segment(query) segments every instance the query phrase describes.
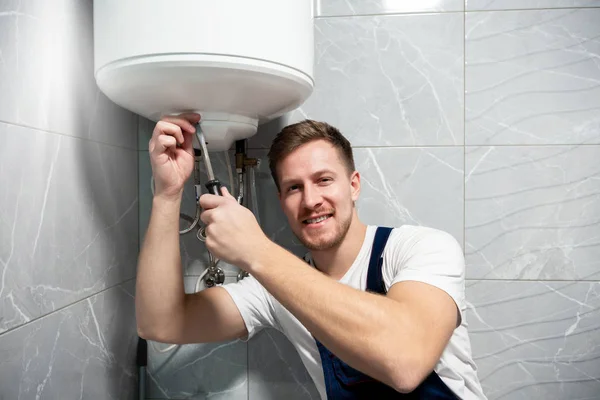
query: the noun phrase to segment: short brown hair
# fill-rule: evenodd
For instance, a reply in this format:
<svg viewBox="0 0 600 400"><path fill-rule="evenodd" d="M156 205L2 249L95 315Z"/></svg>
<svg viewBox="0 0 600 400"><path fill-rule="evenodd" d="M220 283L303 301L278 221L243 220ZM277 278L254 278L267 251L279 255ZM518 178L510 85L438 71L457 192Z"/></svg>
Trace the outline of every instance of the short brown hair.
<svg viewBox="0 0 600 400"><path fill-rule="evenodd" d="M278 190L280 190L277 172L276 170L278 163L299 147L310 142L317 140L324 140L332 144L338 151L341 159L350 174L355 171L355 166L351 144L341 133L338 129L326 123L307 119L303 121L287 126L278 133L274 139L268 154L270 170Z"/></svg>

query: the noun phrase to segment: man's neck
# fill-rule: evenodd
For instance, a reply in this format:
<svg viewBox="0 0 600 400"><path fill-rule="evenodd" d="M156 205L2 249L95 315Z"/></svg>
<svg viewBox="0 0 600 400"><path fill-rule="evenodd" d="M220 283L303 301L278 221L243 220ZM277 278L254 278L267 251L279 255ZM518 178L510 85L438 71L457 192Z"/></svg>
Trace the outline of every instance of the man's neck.
<svg viewBox="0 0 600 400"><path fill-rule="evenodd" d="M359 253L365 238L367 226L360 221L355 213L350 227L345 237L337 247L320 251L311 251L312 259L319 270L334 279L337 280L341 279L352 265Z"/></svg>

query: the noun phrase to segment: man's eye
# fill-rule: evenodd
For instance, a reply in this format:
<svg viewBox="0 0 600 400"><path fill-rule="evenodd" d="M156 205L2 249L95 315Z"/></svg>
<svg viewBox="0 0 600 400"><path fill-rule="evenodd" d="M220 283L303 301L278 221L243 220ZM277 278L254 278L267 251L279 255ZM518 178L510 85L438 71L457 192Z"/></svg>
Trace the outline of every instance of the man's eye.
<svg viewBox="0 0 600 400"><path fill-rule="evenodd" d="M293 191L297 189L298 189L299 186L297 185L293 185L291 186L286 190L289 192Z"/></svg>
<svg viewBox="0 0 600 400"><path fill-rule="evenodd" d="M320 181L322 183L328 183L332 181L332 179L330 178L321 178Z"/></svg>

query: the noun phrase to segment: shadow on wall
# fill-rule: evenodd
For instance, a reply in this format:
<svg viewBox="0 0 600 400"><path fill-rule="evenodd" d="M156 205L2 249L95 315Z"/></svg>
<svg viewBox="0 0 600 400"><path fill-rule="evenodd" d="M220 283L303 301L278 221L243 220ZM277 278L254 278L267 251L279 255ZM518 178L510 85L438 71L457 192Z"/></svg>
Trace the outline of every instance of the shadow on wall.
<svg viewBox="0 0 600 400"><path fill-rule="evenodd" d="M281 116L267 123L260 125L258 128L257 134L248 139L248 149L264 149L268 150L270 148L272 141L281 130L288 125L305 120L304 116L297 111L292 111Z"/></svg>

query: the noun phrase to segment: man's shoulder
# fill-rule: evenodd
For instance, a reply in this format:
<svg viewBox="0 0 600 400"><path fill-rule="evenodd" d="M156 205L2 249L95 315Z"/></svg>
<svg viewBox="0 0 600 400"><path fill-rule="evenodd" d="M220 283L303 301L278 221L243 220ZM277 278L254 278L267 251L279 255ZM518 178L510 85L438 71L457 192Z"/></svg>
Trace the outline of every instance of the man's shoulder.
<svg viewBox="0 0 600 400"><path fill-rule="evenodd" d="M408 252L429 250L438 251L442 250L451 251L458 251L462 252L462 247L453 235L443 230L426 226L405 224L401 226L394 228L390 236L391 247Z"/></svg>
<svg viewBox="0 0 600 400"><path fill-rule="evenodd" d="M454 237L446 231L440 229L427 226L419 225L404 224L397 227L393 227L392 234L395 238L407 240L412 239L418 240L422 239L445 237Z"/></svg>
<svg viewBox="0 0 600 400"><path fill-rule="evenodd" d="M457 240L449 233L443 230L424 226L405 225L394 230L390 245L386 247L384 259L384 276L393 281L397 275L403 272L412 278L434 284L449 278L457 281L464 280L465 265L463 248Z"/></svg>

